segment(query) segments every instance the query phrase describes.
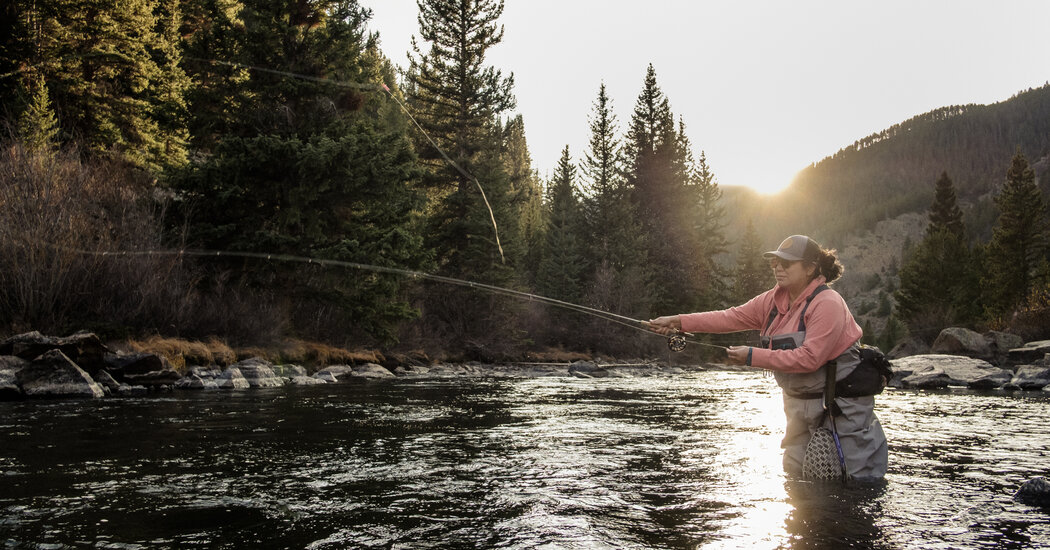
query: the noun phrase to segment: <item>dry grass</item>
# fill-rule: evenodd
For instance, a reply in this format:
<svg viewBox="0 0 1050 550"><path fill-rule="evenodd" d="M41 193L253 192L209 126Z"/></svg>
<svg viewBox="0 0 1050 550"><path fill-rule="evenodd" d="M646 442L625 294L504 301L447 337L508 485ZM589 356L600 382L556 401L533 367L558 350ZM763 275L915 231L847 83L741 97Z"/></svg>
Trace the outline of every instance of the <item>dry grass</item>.
<svg viewBox="0 0 1050 550"><path fill-rule="evenodd" d="M567 351L560 347L555 348L548 348L537 351L530 352L526 355L530 361L557 363L569 363L577 361L589 361L593 359L589 354L571 351Z"/></svg>
<svg viewBox="0 0 1050 550"><path fill-rule="evenodd" d="M165 357L183 374L189 366L227 366L252 357L259 357L277 364L293 363L306 366L319 367L335 364L379 363L384 360L383 354L374 350L349 350L321 343L292 339L275 346L252 346L233 348L217 338L213 337L204 342L184 339L155 336L142 340L128 340L123 347L135 352L154 353Z"/></svg>
<svg viewBox="0 0 1050 550"><path fill-rule="evenodd" d="M335 364L376 363L383 361L382 353L374 350L349 350L321 343L311 342L296 339L292 339L284 342L280 349L281 356L284 361L294 363L323 366Z"/></svg>

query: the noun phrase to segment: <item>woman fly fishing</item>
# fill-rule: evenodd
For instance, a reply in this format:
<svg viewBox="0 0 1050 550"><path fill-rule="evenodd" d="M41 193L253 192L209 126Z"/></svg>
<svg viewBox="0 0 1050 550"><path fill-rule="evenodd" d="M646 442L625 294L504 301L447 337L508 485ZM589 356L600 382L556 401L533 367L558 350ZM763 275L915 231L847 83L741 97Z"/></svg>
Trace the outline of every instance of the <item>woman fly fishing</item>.
<svg viewBox="0 0 1050 550"><path fill-rule="evenodd" d="M783 443L785 472L792 476L802 476L808 446L814 434L829 426L836 437L837 460L844 464L843 478L874 481L884 477L887 467L887 441L874 411L874 394L882 390L880 386L854 391L844 390L843 381L856 371L859 376L873 367L861 361L861 349L858 345L862 332L841 296L827 286L839 277L843 270L834 250L826 250L807 236L795 235L784 240L778 249L764 254L774 272L777 285L742 305L724 310L659 317L648 322L649 329L664 335L680 332L724 333L749 330L761 330L761 347L733 346L727 349L728 362L772 371L782 390L787 424ZM826 384L830 372L837 383Z"/></svg>

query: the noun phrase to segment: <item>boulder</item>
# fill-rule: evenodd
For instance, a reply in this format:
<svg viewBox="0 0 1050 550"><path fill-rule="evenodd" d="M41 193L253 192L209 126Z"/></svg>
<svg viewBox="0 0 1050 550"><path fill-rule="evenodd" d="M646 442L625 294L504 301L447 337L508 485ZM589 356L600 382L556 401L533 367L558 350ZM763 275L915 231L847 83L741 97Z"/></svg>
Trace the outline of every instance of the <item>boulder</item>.
<svg viewBox="0 0 1050 550"><path fill-rule="evenodd" d="M151 353L131 353L129 354L107 354L105 360L107 365L106 370L110 372L116 380L134 385L155 386L173 385L182 377L165 357Z"/></svg>
<svg viewBox="0 0 1050 550"><path fill-rule="evenodd" d="M208 367L196 366L191 368L188 374L198 377L205 381L211 380L213 381L221 377L223 371L214 367Z"/></svg>
<svg viewBox="0 0 1050 550"><path fill-rule="evenodd" d="M353 367L352 374L353 378L376 379L383 379L394 378L395 376L392 372L378 364L372 363L368 363L361 365L357 365Z"/></svg>
<svg viewBox="0 0 1050 550"><path fill-rule="evenodd" d="M1024 364L1032 364L1043 359L1048 354L1050 354L1050 340L1030 342L1020 347L1008 350L1008 359L1011 364L1019 365Z"/></svg>
<svg viewBox="0 0 1050 550"><path fill-rule="evenodd" d="M18 371L16 375L17 383L27 397L77 397L100 398L104 396L103 388L84 371L59 350L54 349L46 352Z"/></svg>
<svg viewBox="0 0 1050 550"><path fill-rule="evenodd" d="M22 399L24 395L17 381L17 372L30 363L29 362L15 356L0 356L0 401Z"/></svg>
<svg viewBox="0 0 1050 550"><path fill-rule="evenodd" d="M288 384L296 386L323 385L329 383L324 380L318 378L306 376L294 376L288 379Z"/></svg>
<svg viewBox="0 0 1050 550"><path fill-rule="evenodd" d="M177 381L174 386L177 389L197 390L206 389L219 389L219 385L216 380L217 377L205 379L196 374L190 374Z"/></svg>
<svg viewBox="0 0 1050 550"><path fill-rule="evenodd" d="M271 368L275 375L284 378L305 377L309 375L304 367L297 365L271 365Z"/></svg>
<svg viewBox="0 0 1050 550"><path fill-rule="evenodd" d="M122 397L142 396L148 394L149 390L146 386L136 385L120 384L116 391L114 393Z"/></svg>
<svg viewBox="0 0 1050 550"><path fill-rule="evenodd" d="M11 337L0 343L0 355L12 355L28 360L32 360L51 350L60 350L72 361L92 375L105 366L104 358L108 350L102 343L98 336L89 332L78 332L66 337L58 337L44 336L36 330Z"/></svg>
<svg viewBox="0 0 1050 550"><path fill-rule="evenodd" d="M17 375L16 371L8 369L4 369L0 371L0 401L15 400L23 397L22 391L17 382Z"/></svg>
<svg viewBox="0 0 1050 550"><path fill-rule="evenodd" d="M317 372L314 376L316 378L329 383L336 383L348 380L353 376L353 367L346 365L331 365Z"/></svg>
<svg viewBox="0 0 1050 550"><path fill-rule="evenodd" d="M951 355L968 357L988 360L993 358L993 353L986 339L980 334L968 329L957 327L950 327L942 330L930 348L930 354Z"/></svg>
<svg viewBox="0 0 1050 550"><path fill-rule="evenodd" d="M1016 501L1033 506L1046 507L1050 507L1050 481L1043 477L1036 477L1024 482L1012 498Z"/></svg>
<svg viewBox="0 0 1050 550"><path fill-rule="evenodd" d="M230 367L223 371L221 376L216 380L218 389L246 389L250 387L249 383L242 374L239 368L235 367Z"/></svg>
<svg viewBox="0 0 1050 550"><path fill-rule="evenodd" d="M1012 378L1004 387L1005 389L1018 390L1040 390L1050 385L1050 367L1046 367L1039 365L1021 365L1017 370Z"/></svg>
<svg viewBox="0 0 1050 550"><path fill-rule="evenodd" d="M1004 364L1008 356L1009 350L1023 346L1023 339L1018 335L997 331L989 331L983 335L990 348L991 352L1000 364Z"/></svg>
<svg viewBox="0 0 1050 550"><path fill-rule="evenodd" d="M277 387L284 386L285 382L283 378L277 376L273 371L271 363L262 358L254 357L237 363L231 366L231 368L237 368L248 382L250 387Z"/></svg>
<svg viewBox="0 0 1050 550"><path fill-rule="evenodd" d="M895 346L886 356L891 359L901 358L914 355L927 354L930 352L930 347L919 338L909 337Z"/></svg>
<svg viewBox="0 0 1050 550"><path fill-rule="evenodd" d="M896 379L900 379L901 387L926 389L953 386L965 386L977 389L998 388L1010 381L1012 376L1009 371L996 367L983 360L959 356L934 354L926 354L891 360Z"/></svg>
<svg viewBox="0 0 1050 550"><path fill-rule="evenodd" d="M94 378L97 383L115 393L119 390L121 384L111 376L107 370L100 370Z"/></svg>

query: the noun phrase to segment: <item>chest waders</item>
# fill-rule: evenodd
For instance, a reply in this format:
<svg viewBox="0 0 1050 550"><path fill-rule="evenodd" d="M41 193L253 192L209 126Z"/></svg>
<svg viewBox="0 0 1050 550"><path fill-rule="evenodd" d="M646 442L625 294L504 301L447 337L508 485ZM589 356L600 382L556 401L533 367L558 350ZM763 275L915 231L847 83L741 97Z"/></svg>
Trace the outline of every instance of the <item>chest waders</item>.
<svg viewBox="0 0 1050 550"><path fill-rule="evenodd" d="M843 451L835 423L835 417L841 415L842 411L835 401L837 369L836 361L832 360L825 364L825 379L823 392L813 393L796 393L784 388L785 393L792 398L801 399L814 399L823 398L824 413L818 428L813 434L806 448L803 463L803 479L833 479L840 478L845 485L849 478ZM761 344L764 348L778 350L794 349L800 347L805 338L805 315L813 299L820 293L830 288L826 285L819 285L807 298L802 310L796 332L777 336L762 336ZM764 332L768 332L778 313L775 304L770 313ZM823 427L825 420L830 420L831 429Z"/></svg>

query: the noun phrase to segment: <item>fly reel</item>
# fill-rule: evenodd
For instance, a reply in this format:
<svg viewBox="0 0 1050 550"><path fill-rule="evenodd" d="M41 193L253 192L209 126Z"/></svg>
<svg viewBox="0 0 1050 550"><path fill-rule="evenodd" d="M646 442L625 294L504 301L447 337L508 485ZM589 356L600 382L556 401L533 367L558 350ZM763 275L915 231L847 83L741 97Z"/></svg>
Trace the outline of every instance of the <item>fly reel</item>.
<svg viewBox="0 0 1050 550"><path fill-rule="evenodd" d="M678 332L668 336L667 341L667 345L670 351L675 352L682 352L686 347L687 341L685 335L682 333Z"/></svg>

